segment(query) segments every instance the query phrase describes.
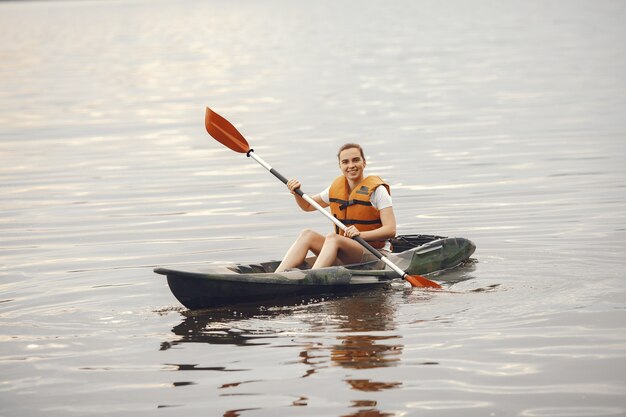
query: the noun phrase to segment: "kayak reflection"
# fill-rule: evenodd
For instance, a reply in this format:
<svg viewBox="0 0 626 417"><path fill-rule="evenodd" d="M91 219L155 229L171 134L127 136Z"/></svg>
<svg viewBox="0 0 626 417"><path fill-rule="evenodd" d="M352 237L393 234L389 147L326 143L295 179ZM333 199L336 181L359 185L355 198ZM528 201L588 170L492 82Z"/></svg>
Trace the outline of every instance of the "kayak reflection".
<svg viewBox="0 0 626 417"><path fill-rule="evenodd" d="M227 306L219 308L196 310L186 310L179 313L184 316L184 320L173 328L172 332L181 338L172 341L162 342L160 350L165 350L177 345L187 343L230 344L238 346L266 345L271 343L267 340L279 337L281 333L271 330L245 329L247 320L271 320L301 312L309 312L313 313L318 310L323 310L321 302L328 301L340 298L340 295L332 298L327 297L318 299L312 298L305 301L299 297L281 299L280 305L271 305L259 303L251 303L241 304L231 307Z"/></svg>
<svg viewBox="0 0 626 417"><path fill-rule="evenodd" d="M378 289L361 293L357 296L348 296L319 300L315 303L272 306L249 304L229 308L180 312L186 317L171 331L179 338L161 344L162 350L186 343L202 343L246 346L285 345L285 335L280 329L279 322L297 321L302 330L291 329L287 332L290 345L294 348L295 361L281 359L280 364L303 364L306 368L300 378L306 378L332 367L341 367L352 371L394 366L398 365L404 348L401 335L397 332L394 321L395 311L392 301L395 289ZM359 391L358 398L347 398L351 407L359 411L351 415L385 416L392 415L378 410L374 399L368 399L366 394L403 387L401 381L383 381L360 377L359 373L349 372L343 380L350 391ZM241 380L228 381L219 388L227 391L242 389L253 382L240 377ZM307 406L308 398L304 395L290 406ZM237 415L242 410L227 410L224 415L229 416ZM213 364L212 370L219 368L228 371L223 364ZM264 329L260 330L254 322L262 320ZM181 370L189 368L178 366Z"/></svg>
<svg viewBox="0 0 626 417"><path fill-rule="evenodd" d="M280 305L275 305L256 303L239 304L235 306L191 311L185 310L178 312L185 318L171 330L179 338L162 344L161 350L165 350L174 345L189 343L231 344L240 346L254 344L256 339L267 338L273 334L279 336L280 332L245 328L248 320L263 320L270 324L273 319L298 315L303 324L309 326L306 330L307 334L333 330L340 332L364 332L393 330L395 326L392 320L396 310L390 305L389 298L396 290L387 288L379 288L354 295L346 295L326 296L322 298L311 298L304 300L299 297L281 300Z"/></svg>

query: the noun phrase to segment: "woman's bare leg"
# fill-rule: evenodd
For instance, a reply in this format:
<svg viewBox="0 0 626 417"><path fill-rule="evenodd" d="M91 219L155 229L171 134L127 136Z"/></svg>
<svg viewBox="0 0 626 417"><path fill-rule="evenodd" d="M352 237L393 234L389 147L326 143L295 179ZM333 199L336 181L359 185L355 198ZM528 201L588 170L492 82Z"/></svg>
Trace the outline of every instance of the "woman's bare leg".
<svg viewBox="0 0 626 417"><path fill-rule="evenodd" d="M281 272L287 269L299 266L304 260L308 254L309 250L318 255L322 249L325 239L321 234L309 229L304 229L300 235L287 252L279 266L277 267L276 272Z"/></svg>
<svg viewBox="0 0 626 417"><path fill-rule="evenodd" d="M352 239L333 233L326 236L323 245L315 262L312 268L320 268L334 265L338 259L343 264L359 263L362 259L364 249L362 245Z"/></svg>

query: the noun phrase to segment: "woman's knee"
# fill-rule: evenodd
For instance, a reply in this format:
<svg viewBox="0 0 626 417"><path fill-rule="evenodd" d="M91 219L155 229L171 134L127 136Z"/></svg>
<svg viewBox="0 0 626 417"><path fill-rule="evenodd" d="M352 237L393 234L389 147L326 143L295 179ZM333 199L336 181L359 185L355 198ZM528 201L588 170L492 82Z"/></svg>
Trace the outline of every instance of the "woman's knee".
<svg viewBox="0 0 626 417"><path fill-rule="evenodd" d="M310 247L319 246L324 239L324 237L318 233L313 230L309 229L305 229L301 231L301 232L297 240L298 242L303 243Z"/></svg>
<svg viewBox="0 0 626 417"><path fill-rule="evenodd" d="M325 246L327 244L334 245L338 245L340 240L343 237L336 233L328 233L330 234L326 235L324 242Z"/></svg>

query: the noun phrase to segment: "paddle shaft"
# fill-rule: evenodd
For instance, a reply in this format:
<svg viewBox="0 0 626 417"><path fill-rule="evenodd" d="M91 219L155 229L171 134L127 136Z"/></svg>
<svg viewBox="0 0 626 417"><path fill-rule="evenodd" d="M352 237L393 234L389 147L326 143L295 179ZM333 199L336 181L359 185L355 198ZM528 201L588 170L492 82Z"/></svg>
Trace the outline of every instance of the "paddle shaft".
<svg viewBox="0 0 626 417"><path fill-rule="evenodd" d="M379 251L362 238L359 236L352 238L359 243L403 278L407 276L406 272L405 272L397 266ZM313 199L306 194L299 188L294 191L313 207L323 214L337 226L342 230L345 231L347 227L340 220L333 216ZM283 183L287 184L288 180L260 157L252 149L247 152L247 156L252 158L265 168Z"/></svg>

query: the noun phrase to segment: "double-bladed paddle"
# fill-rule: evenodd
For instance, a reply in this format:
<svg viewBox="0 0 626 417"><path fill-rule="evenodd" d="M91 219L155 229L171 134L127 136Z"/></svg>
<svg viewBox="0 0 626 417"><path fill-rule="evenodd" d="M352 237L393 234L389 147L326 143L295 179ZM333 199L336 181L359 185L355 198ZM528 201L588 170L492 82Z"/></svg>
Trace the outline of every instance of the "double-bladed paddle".
<svg viewBox="0 0 626 417"><path fill-rule="evenodd" d="M250 147L247 141L235 127L227 120L207 107L205 118L205 124L207 132L216 140L232 150L240 153L244 153L255 160L286 185L288 180L260 157ZM359 236L353 238L403 278L407 280L413 287L419 287L442 288L439 284L419 275L409 275L397 266L390 260L380 252ZM347 227L339 220L332 215L299 188L294 191L306 201L344 231Z"/></svg>

